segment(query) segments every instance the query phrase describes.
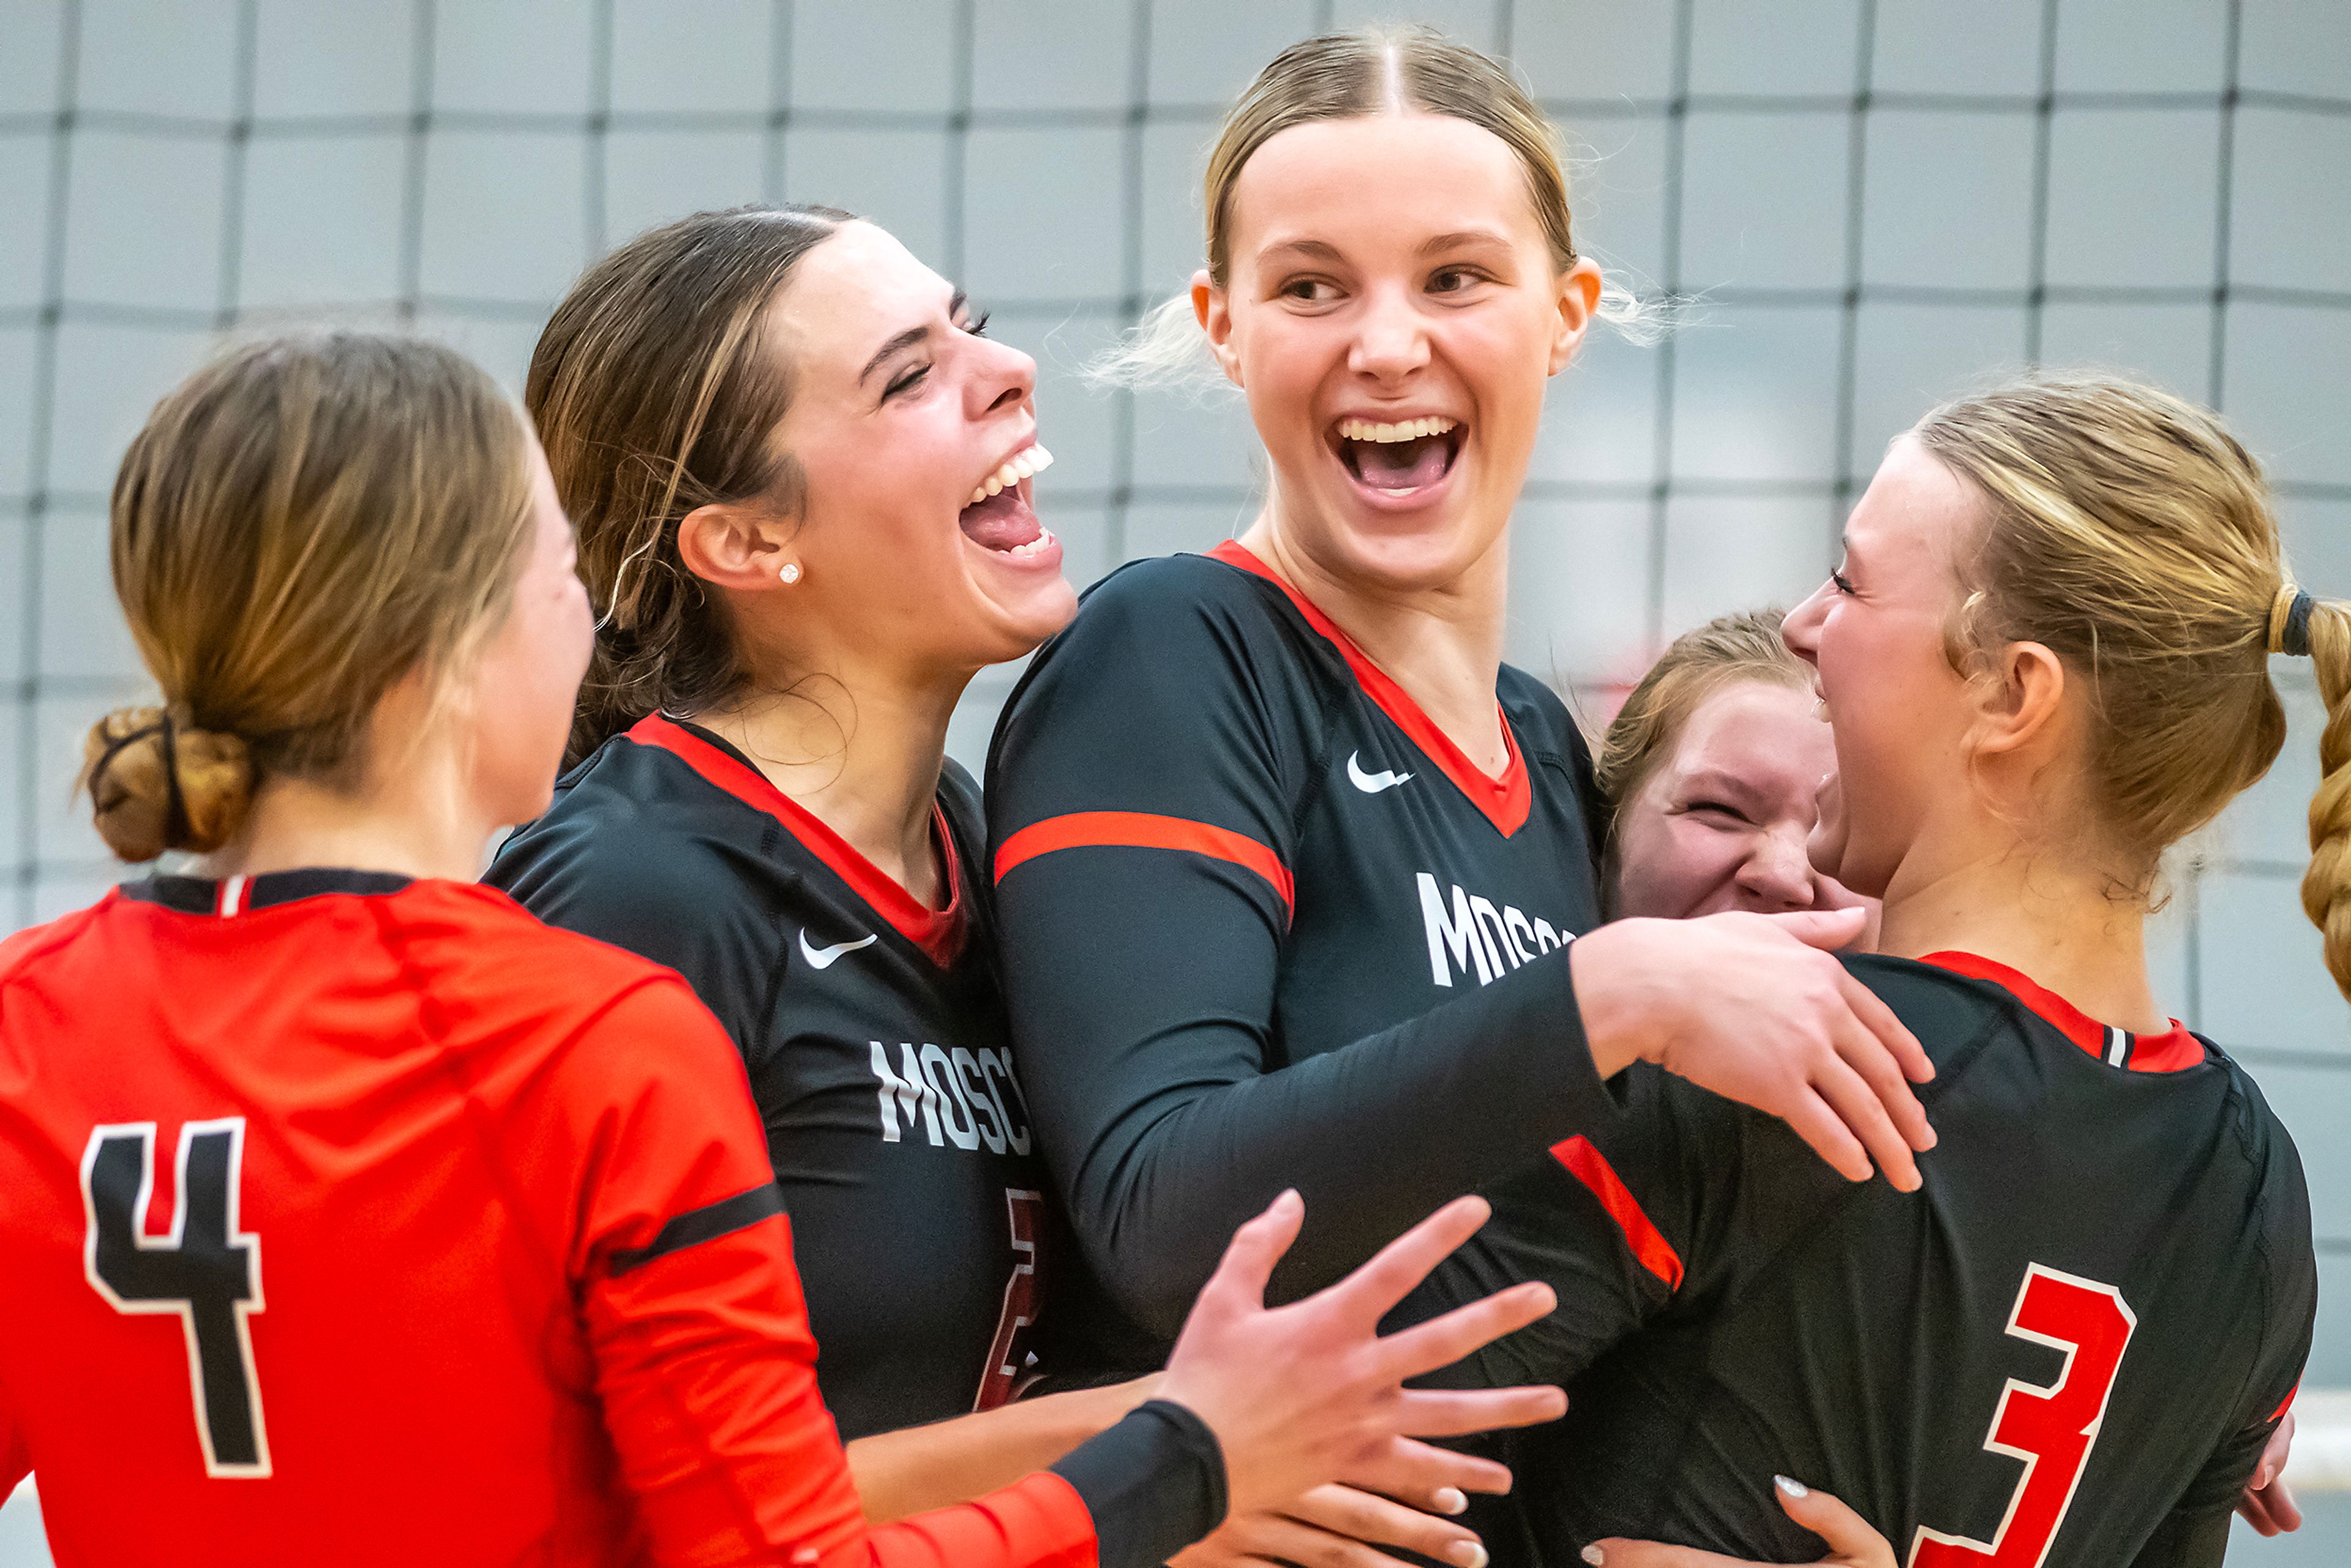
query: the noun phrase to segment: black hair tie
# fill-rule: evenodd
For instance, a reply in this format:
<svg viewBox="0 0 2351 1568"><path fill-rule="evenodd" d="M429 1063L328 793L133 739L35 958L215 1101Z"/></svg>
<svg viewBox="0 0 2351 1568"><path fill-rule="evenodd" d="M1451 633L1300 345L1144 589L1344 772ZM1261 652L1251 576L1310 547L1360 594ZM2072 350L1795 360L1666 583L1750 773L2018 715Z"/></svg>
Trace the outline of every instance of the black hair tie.
<svg viewBox="0 0 2351 1568"><path fill-rule="evenodd" d="M177 774L175 727L167 709L155 723L131 729L110 740L88 771L89 787L95 802L99 784L125 747L153 736L159 738L166 788L164 834L166 849L184 843L192 831L185 800Z"/></svg>
<svg viewBox="0 0 2351 1568"><path fill-rule="evenodd" d="M2309 624L2315 602L2312 595L2290 584L2282 586L2273 606L2271 623L2270 652L2280 654L2307 657L2311 653Z"/></svg>

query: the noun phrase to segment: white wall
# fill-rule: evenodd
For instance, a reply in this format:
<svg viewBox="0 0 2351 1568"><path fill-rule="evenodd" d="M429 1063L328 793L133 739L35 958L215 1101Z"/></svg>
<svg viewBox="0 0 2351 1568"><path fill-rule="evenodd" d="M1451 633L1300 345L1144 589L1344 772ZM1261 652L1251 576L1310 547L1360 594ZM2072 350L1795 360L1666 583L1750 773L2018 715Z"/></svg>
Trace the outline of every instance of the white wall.
<svg viewBox="0 0 2351 1568"><path fill-rule="evenodd" d="M515 383L552 298L591 255L644 225L701 206L764 199L821 199L877 216L995 310L996 331L1040 356L1043 434L1061 460L1040 496L1081 579L1134 555L1208 545L1249 511L1251 443L1235 407L1087 395L1071 372L1144 303L1181 287L1198 256L1197 167L1218 107L1278 47L1321 26L1404 12L1510 53L1591 156L1578 194L1579 243L1651 290L1707 292L1701 320L1656 350L1601 341L1561 383L1517 531L1512 656L1602 702L1664 636L1717 611L1802 595L1826 570L1834 530L1887 436L1978 371L2040 361L2132 368L2226 408L2272 467L2299 571L2318 590L2351 595L2351 7L2326 0L1492 0L1385 7L1288 0L0 0L0 930L85 902L111 874L68 792L88 724L143 685L107 583L104 500L115 459L146 408L225 329L313 313L411 321L463 345ZM2351 1382L2351 1035L2294 898L2316 737L2307 675L2281 666L2296 719L2285 762L2203 845L2167 924L2160 981L2174 1010L2242 1052L2299 1136L2314 1190L2326 1287L2313 1384ZM977 685L955 729L958 754L976 762L1008 674ZM2339 1517L2291 1548L2258 1545L2256 1563L2351 1556L2351 1524Z"/></svg>

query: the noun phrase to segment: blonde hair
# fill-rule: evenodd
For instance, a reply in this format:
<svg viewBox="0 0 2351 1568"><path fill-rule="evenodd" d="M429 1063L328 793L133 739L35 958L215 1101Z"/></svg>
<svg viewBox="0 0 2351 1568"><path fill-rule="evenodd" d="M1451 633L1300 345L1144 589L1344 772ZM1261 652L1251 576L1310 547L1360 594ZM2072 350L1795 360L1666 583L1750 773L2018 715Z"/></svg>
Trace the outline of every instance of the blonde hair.
<svg viewBox="0 0 2351 1568"><path fill-rule="evenodd" d="M1577 263L1561 134L1508 66L1425 25L1375 26L1312 37L1288 47L1262 69L1226 117L1207 160L1204 186L1207 271L1218 287L1228 283L1231 209L1235 186L1247 162L1272 137L1299 124L1415 110L1458 119L1486 129L1505 142L1525 171L1530 199L1544 231L1553 267L1562 272ZM1188 291L1157 305L1088 375L1099 384L1138 385L1203 381L1210 366ZM1651 340L1660 329L1659 313L1618 282L1604 282L1597 316L1637 340Z"/></svg>
<svg viewBox="0 0 2351 1568"><path fill-rule="evenodd" d="M1954 665L1964 674L1980 672L2001 645L2024 640L2044 644L2087 683L2087 800L2101 831L2146 898L2164 850L2210 820L2271 767L2285 738L2286 718L2268 671L2271 653L2309 653L2329 716L2320 747L2325 777L2309 813L2313 857L2301 893L2339 988L2351 998L2351 606L2308 601L2288 580L2266 484L2257 463L2214 413L2153 388L2097 375L2036 375L1939 406L1916 428L1921 444L1987 498L1987 526L1959 563L1965 596L1949 634Z"/></svg>
<svg viewBox="0 0 2351 1568"><path fill-rule="evenodd" d="M116 710L89 732L82 776L101 836L120 859L141 862L169 850L213 851L235 835L258 783L268 777L348 778L375 706L390 687L416 669L445 674L507 604L530 523L527 434L519 414L488 376L452 350L421 340L363 333L279 337L235 348L188 379L158 404L125 455L111 496L111 565L118 597L144 662L162 689L162 706Z"/></svg>
<svg viewBox="0 0 2351 1568"><path fill-rule="evenodd" d="M1714 695L1735 684L1750 680L1802 690L1811 686L1811 672L1784 644L1781 632L1785 612L1776 607L1719 616L1677 638L1632 690L1604 735L1594 760L1596 780L1613 815L1632 802L1660 764L1670 756L1690 717Z"/></svg>
<svg viewBox="0 0 2351 1568"><path fill-rule="evenodd" d="M790 376L761 330L765 312L800 259L854 216L829 206L792 206L702 212L640 235L594 263L559 303L534 351L524 392L562 503L576 529L580 573L599 611L597 635L567 755L574 762L653 711L698 712L737 691L747 678L721 601L686 569L678 552L677 525L696 507L766 497L785 513L799 506L800 468L771 438L791 399Z"/></svg>

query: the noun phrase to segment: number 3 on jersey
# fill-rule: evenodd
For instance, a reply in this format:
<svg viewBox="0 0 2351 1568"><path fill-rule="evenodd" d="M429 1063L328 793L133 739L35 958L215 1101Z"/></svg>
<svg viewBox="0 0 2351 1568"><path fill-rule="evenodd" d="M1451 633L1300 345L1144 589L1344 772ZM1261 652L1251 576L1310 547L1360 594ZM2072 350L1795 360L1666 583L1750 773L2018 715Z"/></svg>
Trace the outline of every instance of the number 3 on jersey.
<svg viewBox="0 0 2351 1568"><path fill-rule="evenodd" d="M2034 1264L2029 1266L2005 1332L2010 1335L2061 1350L2065 1358L2055 1383L2044 1387L2010 1378L2001 1393L1984 1447L1988 1451L2022 1460L2025 1469L1991 1543L1919 1527L1909 1559L1909 1568L2040 1568L2071 1503L2099 1431L2120 1363L2137 1321L2116 1288Z"/></svg>
<svg viewBox="0 0 2351 1568"><path fill-rule="evenodd" d="M120 1313L178 1315L185 1339L196 1428L209 1477L266 1479L272 1467L246 1320L263 1308L259 1239L237 1228L245 1118L187 1122L181 1128L176 1164L176 1206L169 1236L160 1241L144 1234L153 1180L155 1123L101 1125L93 1130L81 1162L81 1185L86 1214L85 1273L90 1287Z"/></svg>

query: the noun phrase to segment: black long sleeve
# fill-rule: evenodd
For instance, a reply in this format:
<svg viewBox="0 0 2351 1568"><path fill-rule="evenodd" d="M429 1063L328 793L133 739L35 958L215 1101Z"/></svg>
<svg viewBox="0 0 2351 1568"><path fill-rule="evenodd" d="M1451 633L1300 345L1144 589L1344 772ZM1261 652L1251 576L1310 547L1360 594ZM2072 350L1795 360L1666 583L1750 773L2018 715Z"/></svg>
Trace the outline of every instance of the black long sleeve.
<svg viewBox="0 0 2351 1568"><path fill-rule="evenodd" d="M988 800L1008 1000L1030 1108L1087 1260L1117 1307L1154 1335L1172 1336L1235 1228L1288 1186L1306 1199L1306 1226L1275 1284L1296 1296L1333 1281L1442 1203L1522 1167L1555 1143L1613 1116L1581 1026L1565 947L1554 945L1486 984L1432 990L1430 959L1414 955L1416 976L1373 957L1418 1016L1308 1053L1275 1019L1284 965L1295 963L1290 900L1316 894L1289 881L1300 852L1299 817L1322 779L1369 765L1353 750L1329 751L1329 692L1245 578L1198 559L1147 563L1096 591L1075 627L1041 655L1008 706L991 762ZM1412 948L1435 950L1414 902L1406 911ZM1316 979L1341 997L1365 988L1344 973ZM1162 591L1169 578L1208 588L1197 598ZM1384 878L1410 904L1413 870ZM1562 855L1561 879L1589 873Z"/></svg>

